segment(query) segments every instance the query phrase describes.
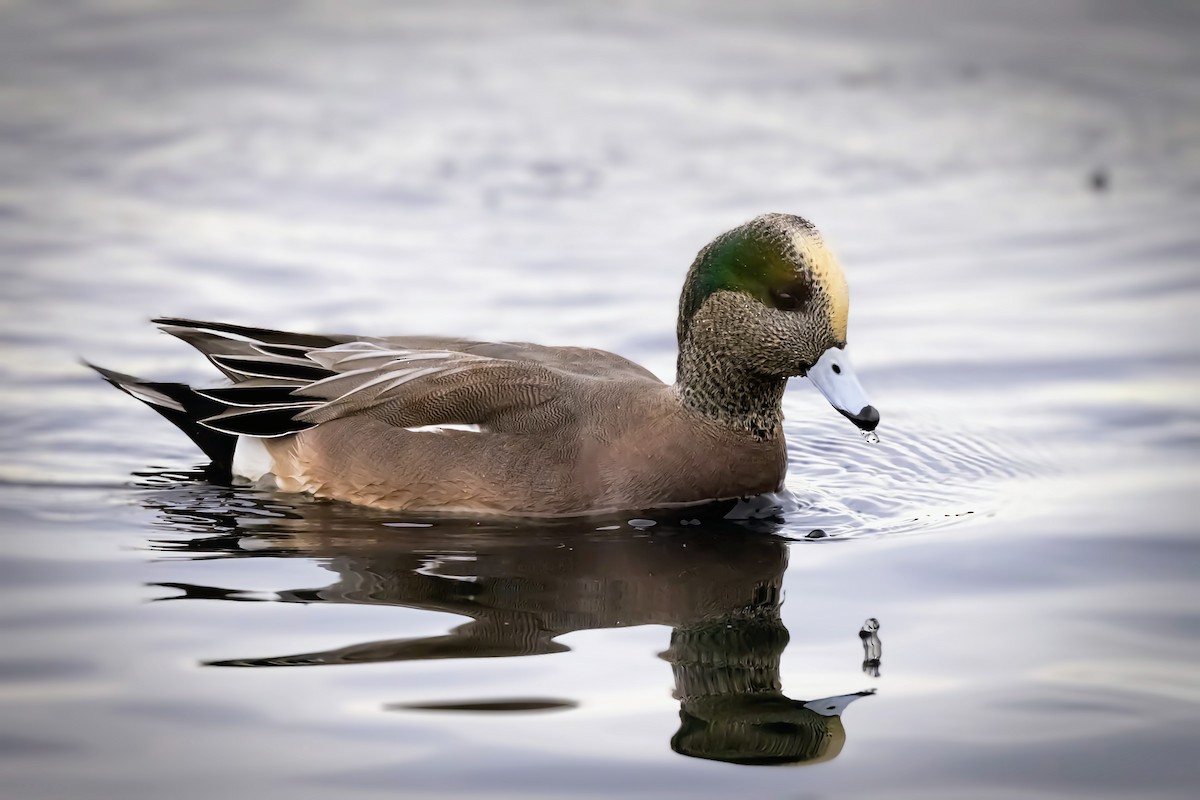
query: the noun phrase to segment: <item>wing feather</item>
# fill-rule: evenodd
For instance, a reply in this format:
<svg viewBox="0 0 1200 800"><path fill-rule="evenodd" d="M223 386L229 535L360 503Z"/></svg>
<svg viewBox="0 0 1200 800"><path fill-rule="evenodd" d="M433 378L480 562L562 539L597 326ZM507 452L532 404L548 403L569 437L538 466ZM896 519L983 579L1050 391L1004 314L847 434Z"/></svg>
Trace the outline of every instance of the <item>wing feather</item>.
<svg viewBox="0 0 1200 800"><path fill-rule="evenodd" d="M644 369L614 354L582 348L558 348L520 343L491 343L436 337L401 337L394 339L356 339L350 336L297 334L219 323L166 318L157 320L165 331L194 345L234 382L232 386L199 391L224 406L222 411L203 420L203 424L216 430L261 437L282 436L340 418L363 416L404 428L457 424L476 425L491 431L532 432L560 425L573 417L573 385L582 379L614 377L658 380Z"/></svg>
<svg viewBox="0 0 1200 800"><path fill-rule="evenodd" d="M246 378L274 378L306 381L319 380L328 375L328 370L310 361L288 357L267 355L247 356L212 355L209 359L227 374L231 372Z"/></svg>
<svg viewBox="0 0 1200 800"><path fill-rule="evenodd" d="M294 414L295 408L291 406L267 406L260 408L231 408L216 415L200 420L200 424L211 429L235 435L246 435L263 438L272 438L300 432L314 426L314 424L296 420Z"/></svg>

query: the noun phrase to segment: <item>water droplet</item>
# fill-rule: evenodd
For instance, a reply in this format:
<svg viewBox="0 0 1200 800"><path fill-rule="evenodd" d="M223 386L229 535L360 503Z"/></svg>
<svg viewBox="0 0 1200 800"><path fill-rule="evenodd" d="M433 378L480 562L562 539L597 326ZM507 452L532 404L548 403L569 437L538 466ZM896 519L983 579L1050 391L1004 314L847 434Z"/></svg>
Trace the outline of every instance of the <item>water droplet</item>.
<svg viewBox="0 0 1200 800"><path fill-rule="evenodd" d="M877 444L880 442L880 438L875 431L862 431L862 434L865 440L870 444Z"/></svg>

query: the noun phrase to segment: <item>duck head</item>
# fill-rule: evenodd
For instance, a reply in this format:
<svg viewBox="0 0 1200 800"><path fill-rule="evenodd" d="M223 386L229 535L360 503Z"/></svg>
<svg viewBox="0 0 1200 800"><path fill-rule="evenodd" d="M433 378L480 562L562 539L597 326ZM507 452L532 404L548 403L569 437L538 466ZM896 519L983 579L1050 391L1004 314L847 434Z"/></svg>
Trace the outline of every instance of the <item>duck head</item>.
<svg viewBox="0 0 1200 800"><path fill-rule="evenodd" d="M768 213L725 233L703 248L690 268L681 297L677 331L680 349L678 380L686 403L701 411L734 420L745 412L761 417L766 410L746 401L750 394L778 407L787 378L806 375L836 409L864 431L875 430L880 418L858 380L846 353L849 290L841 267L813 224L800 217ZM772 420L757 419L753 425L761 427Z"/></svg>

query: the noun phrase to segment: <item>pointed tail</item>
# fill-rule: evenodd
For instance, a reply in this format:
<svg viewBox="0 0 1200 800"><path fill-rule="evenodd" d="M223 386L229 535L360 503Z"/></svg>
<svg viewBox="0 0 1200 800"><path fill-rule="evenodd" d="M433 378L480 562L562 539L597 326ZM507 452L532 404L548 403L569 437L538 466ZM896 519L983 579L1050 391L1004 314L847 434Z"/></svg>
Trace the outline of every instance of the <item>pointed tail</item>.
<svg viewBox="0 0 1200 800"><path fill-rule="evenodd" d="M84 364L97 372L112 385L148 405L186 434L212 461L217 471L227 476L231 468L237 437L231 434L217 431L200 424L199 420L221 413L226 408L223 404L200 394L186 384L149 381L94 365L84 360Z"/></svg>

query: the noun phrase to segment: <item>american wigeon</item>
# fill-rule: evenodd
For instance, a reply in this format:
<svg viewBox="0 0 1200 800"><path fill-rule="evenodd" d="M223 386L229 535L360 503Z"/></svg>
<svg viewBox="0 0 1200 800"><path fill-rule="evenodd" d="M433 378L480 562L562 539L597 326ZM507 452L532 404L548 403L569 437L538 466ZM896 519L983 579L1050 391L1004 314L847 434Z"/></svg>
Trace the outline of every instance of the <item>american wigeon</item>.
<svg viewBox="0 0 1200 800"><path fill-rule="evenodd" d="M626 358L596 349L411 336L384 338L303 334L175 318L154 319L164 330L198 348L233 384L212 389L146 381L97 367L109 382L148 404L187 433L222 472L237 480L272 479L277 488L388 509L553 516L660 507L755 495L780 489L787 469L781 403L788 377L808 376L835 408L867 432L879 421L845 355L848 294L843 272L813 224L793 215L766 214L721 235L699 252L687 275L679 304L677 380L670 386Z"/></svg>

